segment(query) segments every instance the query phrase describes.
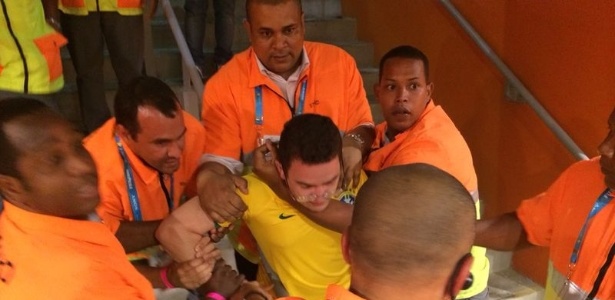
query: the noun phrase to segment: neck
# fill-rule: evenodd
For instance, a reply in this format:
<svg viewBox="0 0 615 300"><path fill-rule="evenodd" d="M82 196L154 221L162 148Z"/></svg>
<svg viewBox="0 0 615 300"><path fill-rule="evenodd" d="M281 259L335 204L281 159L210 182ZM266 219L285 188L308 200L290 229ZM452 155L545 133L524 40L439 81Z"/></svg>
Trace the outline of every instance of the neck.
<svg viewBox="0 0 615 300"><path fill-rule="evenodd" d="M287 71L281 74L278 74L286 80L301 66L303 59L303 53L302 51L299 58L297 61L293 67L292 67Z"/></svg>

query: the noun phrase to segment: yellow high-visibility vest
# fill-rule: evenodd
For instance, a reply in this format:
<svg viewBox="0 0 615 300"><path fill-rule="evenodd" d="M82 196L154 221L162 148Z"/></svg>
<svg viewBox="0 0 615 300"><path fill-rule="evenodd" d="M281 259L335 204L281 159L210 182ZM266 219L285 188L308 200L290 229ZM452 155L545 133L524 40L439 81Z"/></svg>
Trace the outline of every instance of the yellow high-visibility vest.
<svg viewBox="0 0 615 300"><path fill-rule="evenodd" d="M60 48L68 42L61 34L57 32L46 22L42 2L38 0L22 0L18 1L0 0L1 7L0 14L0 90L29 94L47 94L59 91L64 85L63 73Z"/></svg>

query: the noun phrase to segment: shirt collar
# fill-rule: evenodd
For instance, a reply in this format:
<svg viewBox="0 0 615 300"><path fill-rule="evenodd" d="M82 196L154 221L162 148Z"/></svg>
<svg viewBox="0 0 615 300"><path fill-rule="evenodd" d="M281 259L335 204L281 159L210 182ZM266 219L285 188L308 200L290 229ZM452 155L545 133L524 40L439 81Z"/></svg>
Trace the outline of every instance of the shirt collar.
<svg viewBox="0 0 615 300"><path fill-rule="evenodd" d="M268 77L273 80L273 77L278 77L282 80L286 81L290 81L292 80L297 81L301 73L308 67L310 63L305 46L304 45L301 55L301 63L299 67L289 76L288 80L284 79L279 75L275 73L268 70L256 55L254 52L254 54L256 61L257 66L260 73Z"/></svg>

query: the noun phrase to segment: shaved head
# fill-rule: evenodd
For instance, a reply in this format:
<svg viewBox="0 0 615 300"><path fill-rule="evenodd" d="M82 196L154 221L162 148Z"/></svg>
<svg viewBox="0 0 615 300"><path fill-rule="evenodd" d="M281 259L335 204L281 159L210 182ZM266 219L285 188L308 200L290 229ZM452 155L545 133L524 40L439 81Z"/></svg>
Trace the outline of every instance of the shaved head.
<svg viewBox="0 0 615 300"><path fill-rule="evenodd" d="M302 5L301 0L247 0L246 3L245 7L246 11L246 17L249 22L250 18L250 11L252 6L255 5L269 5L273 6L281 4L288 2L295 2L298 8L300 13L302 13Z"/></svg>
<svg viewBox="0 0 615 300"><path fill-rule="evenodd" d="M411 164L391 167L375 174L363 185L357 196L354 209L352 223L349 228L348 239L353 276L357 272L368 274L371 278L379 277L385 280L397 281L412 278L430 282L446 274L450 275L459 259L469 252L473 242L475 230L475 207L470 195L460 182L444 171L427 164Z"/></svg>

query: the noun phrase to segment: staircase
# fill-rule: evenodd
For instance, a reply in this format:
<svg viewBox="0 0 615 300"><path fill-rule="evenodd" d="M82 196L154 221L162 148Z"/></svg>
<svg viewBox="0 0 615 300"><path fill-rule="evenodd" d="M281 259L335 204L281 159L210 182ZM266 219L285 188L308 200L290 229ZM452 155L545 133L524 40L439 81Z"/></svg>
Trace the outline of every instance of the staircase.
<svg viewBox="0 0 615 300"><path fill-rule="evenodd" d="M379 108L374 99L373 92L373 86L377 79L377 68L373 67L374 53L372 44L358 40L356 28L356 19L341 17L341 7L339 1L313 0L303 0L303 6L305 17L306 40L323 42L337 45L345 50L354 57L363 78L365 88L377 122L382 120ZM171 31L160 8L157 14L153 19L151 24L152 34L153 53L156 70L155 75L148 71L148 75L159 77L169 84L176 92L178 97L182 98L182 67L181 56L177 47ZM62 53L66 86L61 93L59 103L61 110L74 122L80 122L76 82L76 76L67 50L63 49ZM249 46L248 37L242 25L242 21L245 17L245 0L236 0L236 18L233 50L236 54ZM104 71L107 100L110 106L117 89L117 81L107 54L104 64ZM214 41L213 8L210 2L208 14L208 23L206 29L204 50L208 60L212 61ZM184 17L183 0L170 0L179 21L182 26ZM209 76L213 71L213 62L210 69L204 70ZM195 115L200 114L195 111L190 112Z"/></svg>

